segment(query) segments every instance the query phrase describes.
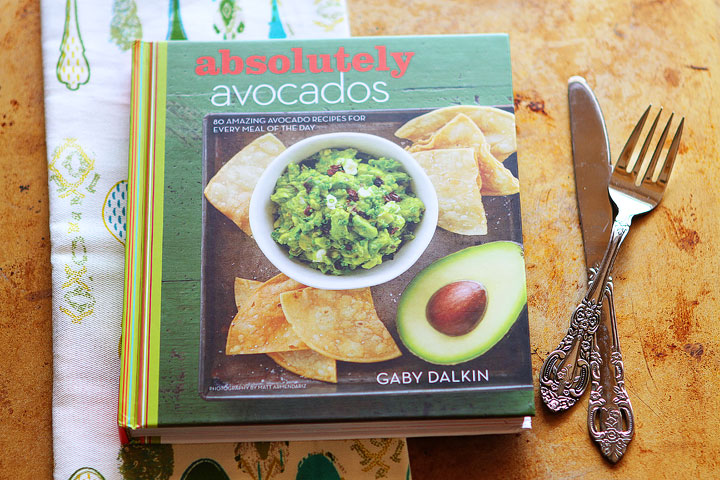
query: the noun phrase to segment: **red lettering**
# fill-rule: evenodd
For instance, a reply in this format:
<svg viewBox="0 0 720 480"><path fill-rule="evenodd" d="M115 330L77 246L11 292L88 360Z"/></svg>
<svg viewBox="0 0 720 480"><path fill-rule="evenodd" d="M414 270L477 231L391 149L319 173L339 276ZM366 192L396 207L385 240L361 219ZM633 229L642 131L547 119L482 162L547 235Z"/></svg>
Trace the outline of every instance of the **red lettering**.
<svg viewBox="0 0 720 480"><path fill-rule="evenodd" d="M326 54L308 54L309 69L311 73L319 73L323 72L328 73L332 73L333 71L331 64L331 59L330 55ZM322 66L320 66L318 60L322 60Z"/></svg>
<svg viewBox="0 0 720 480"><path fill-rule="evenodd" d="M367 53L359 53L354 56L352 61L352 65L355 70L359 72L365 72L373 69L374 58L371 54Z"/></svg>
<svg viewBox="0 0 720 480"><path fill-rule="evenodd" d="M287 72L290 68L290 60L287 56L281 55L275 55L269 59L268 63L268 67L271 72L277 74L282 74Z"/></svg>
<svg viewBox="0 0 720 480"><path fill-rule="evenodd" d="M218 50L221 55L222 75L228 74L235 75L242 73L243 69L243 61L241 57L235 56L231 56L229 49L222 49Z"/></svg>
<svg viewBox="0 0 720 480"><path fill-rule="evenodd" d="M401 78L405 73L410 63L411 59L414 55L414 52L391 52L391 56L395 61L399 69L396 69L391 72L391 76L394 78Z"/></svg>
<svg viewBox="0 0 720 480"><path fill-rule="evenodd" d="M211 56L201 56L196 59L195 74L199 76L214 75L238 75L244 73L248 75L262 75L269 71L274 74L297 73L306 73L305 62L310 73L331 73L335 72L344 73L353 70L360 72L367 72L374 69L379 72L388 71L393 78L400 78L404 76L416 52L389 52L385 45L374 45L376 53L362 52L351 55L347 53L344 47L340 46L334 54L305 54L302 48L298 47L290 48L291 55L278 54L268 57L261 55L252 55L244 58L240 56L232 55L230 49L218 49L219 59Z"/></svg>
<svg viewBox="0 0 720 480"><path fill-rule="evenodd" d="M378 51L378 65L376 69L378 71L389 71L389 68L387 66L387 55L385 46L377 46L373 47Z"/></svg>
<svg viewBox="0 0 720 480"><path fill-rule="evenodd" d="M338 72L348 72L351 66L349 64L345 64L345 60L350 56L345 53L344 47L340 46L334 56L336 61L337 67Z"/></svg>
<svg viewBox="0 0 720 480"><path fill-rule="evenodd" d="M266 60L266 56L252 55L254 56L247 57L247 65L246 74L258 75L265 73L267 69Z"/></svg>
<svg viewBox="0 0 720 480"><path fill-rule="evenodd" d="M292 73L307 73L303 67L303 53L302 48L290 48L294 56L293 68Z"/></svg>
<svg viewBox="0 0 720 480"><path fill-rule="evenodd" d="M215 64L215 58L208 56L204 56L198 58L196 62L197 66L195 70L196 75L202 76L207 75L217 75L219 72Z"/></svg>

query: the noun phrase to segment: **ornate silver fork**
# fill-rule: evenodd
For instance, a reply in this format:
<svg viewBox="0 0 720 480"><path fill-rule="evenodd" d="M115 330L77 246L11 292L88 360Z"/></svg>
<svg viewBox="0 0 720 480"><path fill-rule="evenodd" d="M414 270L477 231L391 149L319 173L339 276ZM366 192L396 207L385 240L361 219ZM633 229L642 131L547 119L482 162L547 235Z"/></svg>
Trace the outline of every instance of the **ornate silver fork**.
<svg viewBox="0 0 720 480"><path fill-rule="evenodd" d="M659 204L672 171L679 146L684 124L684 117L680 122L674 135L670 148L662 165L657 180L653 178L672 121L673 113L669 118L659 140L649 164L644 165L644 157L649 147L662 110L657 115L647 135L636 161L630 165L630 159L651 107L648 107L631 134L613 170L608 187L609 194L618 211L613 224L610 240L596 276L579 308L589 308L593 314L599 312L599 306L620 246L627 234L633 217L649 212Z"/></svg>
<svg viewBox="0 0 720 480"><path fill-rule="evenodd" d="M573 313L570 328L559 349L567 342L571 342L574 349L569 355L577 360L560 366L551 361L552 355L547 358L541 370L541 394L546 405L553 411L567 410L581 397L591 380L598 377L598 364L590 365L593 359L600 359L590 353L598 348L594 338L598 327L611 329L617 339L613 320L609 326L599 324L603 296L611 296L610 272L620 245L627 234L632 217L650 211L659 203L670 175L679 146L684 120L679 125L657 180L653 181L653 176L672 121L672 114L666 125L649 164L644 166L643 161L651 142L661 112L657 115L635 162L630 164L631 157L650 111L649 106L632 132L617 162L608 186L610 196L620 211L616 217L611 237L602 262L597 269L593 269L593 277L585 297ZM619 355L619 344L615 341L611 350ZM602 429L595 428L590 433L595 438ZM602 414L599 421L603 424L606 416ZM595 414L591 405L591 415ZM622 381L619 387L624 390Z"/></svg>
<svg viewBox="0 0 720 480"><path fill-rule="evenodd" d="M607 250L583 302L578 308L586 311L587 318L599 319L603 295L613 295L610 273L620 246L627 234L633 217L649 212L657 206L661 200L674 165L684 125L684 117L679 123L664 162L657 166L672 122L673 114L669 117L649 163L645 164L644 160L662 112L662 107L654 120L635 162L629 162L651 108L649 105L633 130L614 168L608 187L609 195L618 209ZM614 463L622 457L634 433L634 415L624 384L624 367L620 349L615 314L613 310L609 316L609 325L599 326L610 329L610 344L601 349L594 344L590 362L592 382L588 415L588 427L590 435L598 444L604 456ZM607 350L603 358L600 354L600 350Z"/></svg>

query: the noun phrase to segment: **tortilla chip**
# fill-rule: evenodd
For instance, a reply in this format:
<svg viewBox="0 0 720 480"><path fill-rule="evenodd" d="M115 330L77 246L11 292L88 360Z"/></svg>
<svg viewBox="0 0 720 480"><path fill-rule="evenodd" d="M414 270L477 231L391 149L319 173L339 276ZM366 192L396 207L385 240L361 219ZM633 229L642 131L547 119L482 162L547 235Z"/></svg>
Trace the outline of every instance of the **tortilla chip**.
<svg viewBox="0 0 720 480"><path fill-rule="evenodd" d="M279 274L261 285L257 288L238 311L229 328L226 346L226 355L265 353L306 349L308 348L297 335L290 324L285 319L279 298L282 293L290 292L306 288L306 287L282 274Z"/></svg>
<svg viewBox="0 0 720 480"><path fill-rule="evenodd" d="M490 148L482 132L470 118L463 114L458 114L448 123L433 134L428 140L415 143L407 150L412 153L436 149L463 148L469 147L475 149L475 154L480 173L478 184L482 195L507 195L520 192L518 179L491 154Z"/></svg>
<svg viewBox="0 0 720 480"><path fill-rule="evenodd" d="M313 351L309 350L301 350L267 353L274 361L284 368L303 377L310 378L333 383L337 383L337 374L336 361ZM249 298L263 283L258 281L240 278L236 278L234 285L235 300L236 306L240 309Z"/></svg>
<svg viewBox="0 0 720 480"><path fill-rule="evenodd" d="M247 234L252 236L249 221L249 206L252 193L259 178L269 163L277 157L286 148L273 134L269 133L258 138L246 146L231 158L213 177L208 183L204 191L205 196L212 205L234 222Z"/></svg>
<svg viewBox="0 0 720 480"><path fill-rule="evenodd" d="M517 178L493 156L487 143L484 143L476 152L482 184L478 183L481 194L489 196L498 196L509 195L519 193L519 182Z"/></svg>
<svg viewBox="0 0 720 480"><path fill-rule="evenodd" d="M398 129L395 133L397 137L410 139L415 142L426 139L459 114L463 114L470 118L482 131L490 145L491 153L501 162L516 150L515 123L514 114L493 107L466 105L455 106L442 108L427 113L411 120Z"/></svg>
<svg viewBox="0 0 720 480"><path fill-rule="evenodd" d="M452 232L465 235L487 235L487 221L481 195L478 186L479 171L473 148L459 148L457 149L439 149L417 152L413 155L428 176L437 193L439 208L438 226Z"/></svg>
<svg viewBox="0 0 720 480"><path fill-rule="evenodd" d="M319 380L332 383L337 383L337 375L336 360L332 359L312 350L295 351L267 353L274 361L284 368L303 377Z"/></svg>
<svg viewBox="0 0 720 480"><path fill-rule="evenodd" d="M261 286L263 282L252 280L239 278L235 278L234 287L234 291L235 303L239 310L242 307L246 300Z"/></svg>
<svg viewBox="0 0 720 480"><path fill-rule="evenodd" d="M328 357L349 362L367 363L383 361L398 357L401 353L387 329L377 315L369 288L337 291L306 288L282 294L280 298L285 316L302 340L312 349Z"/></svg>

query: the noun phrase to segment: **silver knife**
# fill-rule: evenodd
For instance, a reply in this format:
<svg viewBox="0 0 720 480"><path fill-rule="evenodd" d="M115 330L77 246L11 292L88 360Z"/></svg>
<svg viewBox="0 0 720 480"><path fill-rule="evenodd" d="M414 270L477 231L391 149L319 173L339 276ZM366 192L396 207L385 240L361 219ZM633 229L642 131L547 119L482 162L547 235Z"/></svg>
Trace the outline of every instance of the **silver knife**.
<svg viewBox="0 0 720 480"><path fill-rule="evenodd" d="M609 239L612 224L612 212L607 187L611 172L610 152L606 129L598 102L584 79L572 76L568 84L568 94L577 197L587 265L591 267L601 261ZM569 329L557 348L548 355L540 371L540 385L541 397L549 409L557 412L566 410L573 406L586 390L591 380L590 358L595 345L594 335L600 323L600 317L594 307L583 303L573 313Z"/></svg>
<svg viewBox="0 0 720 480"><path fill-rule="evenodd" d="M600 107L592 91L584 79L580 77L572 77L568 84L568 94L576 188L586 262L589 273L589 282L593 281L595 269L603 257L604 245L609 239L613 218L607 187L612 170L608 136ZM600 318L595 334L590 357L591 389L587 423L590 434L606 458L615 464L622 457L634 433L634 415L624 384L624 371L617 330L613 299L613 287L611 281L604 293Z"/></svg>
<svg viewBox="0 0 720 480"><path fill-rule="evenodd" d="M613 219L607 188L612 169L608 137L601 109L590 87L582 77L570 77L568 85L568 94L577 199L580 215L586 263L590 283L604 254L604 244L609 240ZM594 337L590 359L591 378L592 382L587 422L590 435L600 448L603 455L614 464L622 457L634 433L634 414L624 383L624 367L618 338L613 296L612 280L606 288L600 317Z"/></svg>

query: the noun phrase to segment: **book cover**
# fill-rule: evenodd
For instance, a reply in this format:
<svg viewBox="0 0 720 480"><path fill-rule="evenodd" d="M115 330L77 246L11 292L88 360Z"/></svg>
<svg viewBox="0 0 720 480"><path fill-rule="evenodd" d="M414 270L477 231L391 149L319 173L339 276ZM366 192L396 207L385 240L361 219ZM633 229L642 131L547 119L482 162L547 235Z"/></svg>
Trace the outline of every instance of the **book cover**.
<svg viewBox="0 0 720 480"><path fill-rule="evenodd" d="M497 419L518 430L524 417L534 414L512 88L508 36L498 34L208 43L182 42L135 43L133 59L131 135L127 216L128 221L119 422L132 436L162 437L178 430L263 426L269 439L281 424L302 426L305 438L340 435L321 429L372 422L363 436L384 425L383 434L408 435L401 422L415 422L416 434L479 433L477 421L467 431L447 429L454 422Z"/></svg>

